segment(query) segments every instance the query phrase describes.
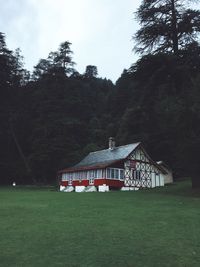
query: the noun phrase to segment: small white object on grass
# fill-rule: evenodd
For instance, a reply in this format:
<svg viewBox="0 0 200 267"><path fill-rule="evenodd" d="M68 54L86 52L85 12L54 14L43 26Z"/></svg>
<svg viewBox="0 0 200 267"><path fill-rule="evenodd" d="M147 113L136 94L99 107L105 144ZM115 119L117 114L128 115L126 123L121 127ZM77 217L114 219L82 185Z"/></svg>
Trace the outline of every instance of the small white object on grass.
<svg viewBox="0 0 200 267"><path fill-rule="evenodd" d="M14 182L11 184L14 186L16 186L16 183Z"/></svg>

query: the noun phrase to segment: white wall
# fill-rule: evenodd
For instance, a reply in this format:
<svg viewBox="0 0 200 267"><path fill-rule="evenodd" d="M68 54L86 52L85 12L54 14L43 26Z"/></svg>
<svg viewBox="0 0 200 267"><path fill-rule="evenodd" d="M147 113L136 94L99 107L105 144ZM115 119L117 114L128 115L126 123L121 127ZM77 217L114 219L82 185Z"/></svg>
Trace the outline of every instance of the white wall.
<svg viewBox="0 0 200 267"><path fill-rule="evenodd" d="M166 174L162 174L164 180L164 184L168 184L173 183L173 176L171 172L170 172Z"/></svg>
<svg viewBox="0 0 200 267"><path fill-rule="evenodd" d="M174 183L173 182L173 174L171 170L166 166L165 165L162 161L161 161L157 163L166 171L166 174L160 174L163 176L164 180L164 184Z"/></svg>
<svg viewBox="0 0 200 267"><path fill-rule="evenodd" d="M155 173L152 173L152 187L151 185L152 188L160 186L164 186L164 178L162 174L158 175L155 175Z"/></svg>
<svg viewBox="0 0 200 267"><path fill-rule="evenodd" d="M98 191L101 192L108 192L109 190L109 186L108 186L104 184L105 185L102 185L98 186Z"/></svg>
<svg viewBox="0 0 200 267"><path fill-rule="evenodd" d="M85 186L75 186L75 192L84 192L85 188Z"/></svg>

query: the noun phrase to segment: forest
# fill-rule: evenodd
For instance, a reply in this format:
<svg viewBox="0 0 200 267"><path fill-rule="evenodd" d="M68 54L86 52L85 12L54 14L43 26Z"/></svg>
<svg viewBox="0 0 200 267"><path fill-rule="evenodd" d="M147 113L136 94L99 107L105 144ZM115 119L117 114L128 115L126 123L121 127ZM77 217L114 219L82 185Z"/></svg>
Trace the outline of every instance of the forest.
<svg viewBox="0 0 200 267"><path fill-rule="evenodd" d="M57 184L56 174L58 170L75 164L91 151L107 148L107 141L110 136L115 137L117 145L121 145L141 141L154 160L162 160L170 166L176 179L191 177L193 187L200 187L200 162L199 158L200 144L200 45L199 41L200 23L200 11L188 7L187 1L175 0L142 0L135 16L141 28L133 35L134 51L140 55L139 60L123 71L115 84L111 80L99 78L97 66L87 65L84 73L79 73L75 68L73 60L73 46L68 40L61 43L57 51L50 51L48 58L39 60L32 73L24 68L23 58L19 49L12 51L7 47L5 34L0 32L0 181L1 185L11 184L14 180L17 184Z"/></svg>

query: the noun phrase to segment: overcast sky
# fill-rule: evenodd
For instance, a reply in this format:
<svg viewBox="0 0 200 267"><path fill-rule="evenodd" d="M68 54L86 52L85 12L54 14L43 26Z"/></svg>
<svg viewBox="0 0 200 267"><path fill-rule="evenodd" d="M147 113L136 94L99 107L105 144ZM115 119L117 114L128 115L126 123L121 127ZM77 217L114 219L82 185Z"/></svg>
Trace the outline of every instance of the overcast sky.
<svg viewBox="0 0 200 267"><path fill-rule="evenodd" d="M72 44L71 48L74 53L73 60L77 63L76 68L80 73L84 73L86 65L97 65L99 76L108 78L114 81L121 76L123 69L127 68L138 59L132 50L134 45L132 39L133 35L139 27L134 18L134 13L140 4L142 0L0 0L0 32L5 33L8 48L13 50L19 47L22 51L22 55L24 56L25 66L28 70L32 70L34 65L36 65L41 58L47 58L49 52L57 50L61 42L70 41Z"/></svg>
<svg viewBox="0 0 200 267"><path fill-rule="evenodd" d="M119 78L123 70L130 67L130 65L136 61L137 57L132 51L134 45L131 39L138 26L134 18L134 13L142 0L0 0L0 32L5 33L8 48L13 50L19 47L22 51L24 58L26 68L32 70L34 65L36 65L41 58L47 58L50 51L56 51L60 43L64 41L70 41L72 44L71 48L74 53L73 59L76 63L76 69L81 73L83 73L87 65L97 65L99 76L108 78L114 81Z"/></svg>

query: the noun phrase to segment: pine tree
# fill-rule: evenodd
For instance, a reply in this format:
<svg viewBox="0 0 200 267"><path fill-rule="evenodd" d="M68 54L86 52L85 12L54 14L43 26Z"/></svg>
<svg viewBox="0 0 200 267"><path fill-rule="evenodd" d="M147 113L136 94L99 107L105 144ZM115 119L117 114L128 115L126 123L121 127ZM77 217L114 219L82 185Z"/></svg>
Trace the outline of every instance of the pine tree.
<svg viewBox="0 0 200 267"><path fill-rule="evenodd" d="M200 31L200 11L191 9L186 7L188 1L174 0L143 0L141 4L136 13L136 18L142 27L137 31L134 37L133 37L136 42L136 46L133 48L137 52L143 54L151 52L153 53L162 52L166 52L171 51L176 54L190 44L198 40L198 34Z"/></svg>

